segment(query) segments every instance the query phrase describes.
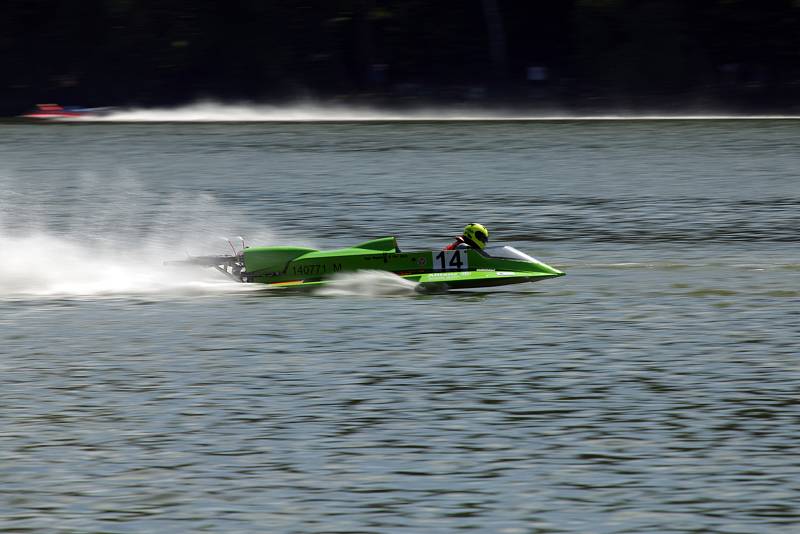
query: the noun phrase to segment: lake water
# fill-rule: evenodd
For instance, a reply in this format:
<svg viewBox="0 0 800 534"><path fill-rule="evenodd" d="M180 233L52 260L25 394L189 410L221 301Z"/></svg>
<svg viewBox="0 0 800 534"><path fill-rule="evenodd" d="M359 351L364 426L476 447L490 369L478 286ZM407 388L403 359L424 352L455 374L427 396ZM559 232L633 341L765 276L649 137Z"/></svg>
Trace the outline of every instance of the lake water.
<svg viewBox="0 0 800 534"><path fill-rule="evenodd" d="M800 528L800 349L800 177L800 120L669 120L609 121L532 121L0 124L0 530L18 532L503 532L639 533L646 532L786 533ZM210 272L164 268L163 260L230 250L222 237L243 236L249 244L297 244L329 249L394 234L402 247L442 247L472 220L486 224L494 242L508 242L567 273L567 277L505 288L421 296L373 274L342 282L332 294L298 294L233 283Z"/></svg>

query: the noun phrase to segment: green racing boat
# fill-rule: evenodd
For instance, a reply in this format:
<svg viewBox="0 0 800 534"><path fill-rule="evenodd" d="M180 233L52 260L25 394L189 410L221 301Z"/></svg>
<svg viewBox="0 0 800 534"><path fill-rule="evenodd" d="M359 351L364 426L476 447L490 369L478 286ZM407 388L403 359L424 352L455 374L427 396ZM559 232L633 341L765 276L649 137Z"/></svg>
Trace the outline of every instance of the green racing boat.
<svg viewBox="0 0 800 534"><path fill-rule="evenodd" d="M247 283L259 283L282 287L311 287L327 283L340 274L362 271L386 271L418 284L422 290L442 290L487 287L538 281L566 274L508 245L492 245L480 250L473 248L460 248L452 250L426 250L400 251L395 237L383 237L358 244L352 247L326 251L294 246L263 246L245 247L229 256L199 256L171 263L178 263L212 267L236 281Z"/></svg>

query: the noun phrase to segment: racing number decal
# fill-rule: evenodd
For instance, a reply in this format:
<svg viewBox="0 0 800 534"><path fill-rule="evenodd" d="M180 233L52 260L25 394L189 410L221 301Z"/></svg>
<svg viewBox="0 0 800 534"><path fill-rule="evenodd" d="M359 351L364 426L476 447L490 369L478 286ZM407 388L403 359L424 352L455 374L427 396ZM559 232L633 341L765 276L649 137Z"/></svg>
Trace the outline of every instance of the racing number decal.
<svg viewBox="0 0 800 534"><path fill-rule="evenodd" d="M455 249L457 250L441 251L434 257L434 271L459 271L468 270L468 259L467 250L463 249Z"/></svg>

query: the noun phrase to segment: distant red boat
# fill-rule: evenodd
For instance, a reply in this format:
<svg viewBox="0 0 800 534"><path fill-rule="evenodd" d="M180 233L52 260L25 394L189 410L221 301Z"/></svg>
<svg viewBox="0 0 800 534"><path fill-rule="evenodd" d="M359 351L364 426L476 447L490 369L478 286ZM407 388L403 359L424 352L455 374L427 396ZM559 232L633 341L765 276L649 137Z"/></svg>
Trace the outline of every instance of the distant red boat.
<svg viewBox="0 0 800 534"><path fill-rule="evenodd" d="M106 107L89 108L74 106L63 106L56 104L37 104L36 110L20 116L24 118L39 119L69 119L73 118L100 117L108 114L114 108Z"/></svg>

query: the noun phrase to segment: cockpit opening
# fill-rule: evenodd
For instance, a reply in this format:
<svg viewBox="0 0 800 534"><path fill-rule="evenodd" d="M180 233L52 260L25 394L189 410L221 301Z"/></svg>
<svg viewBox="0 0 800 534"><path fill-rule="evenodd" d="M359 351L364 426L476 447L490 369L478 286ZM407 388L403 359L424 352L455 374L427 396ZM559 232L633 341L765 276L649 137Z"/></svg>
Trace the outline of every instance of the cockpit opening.
<svg viewBox="0 0 800 534"><path fill-rule="evenodd" d="M519 261L532 262L538 263L538 260L528 255L509 245L492 245L484 248L483 251L489 257L510 259Z"/></svg>

